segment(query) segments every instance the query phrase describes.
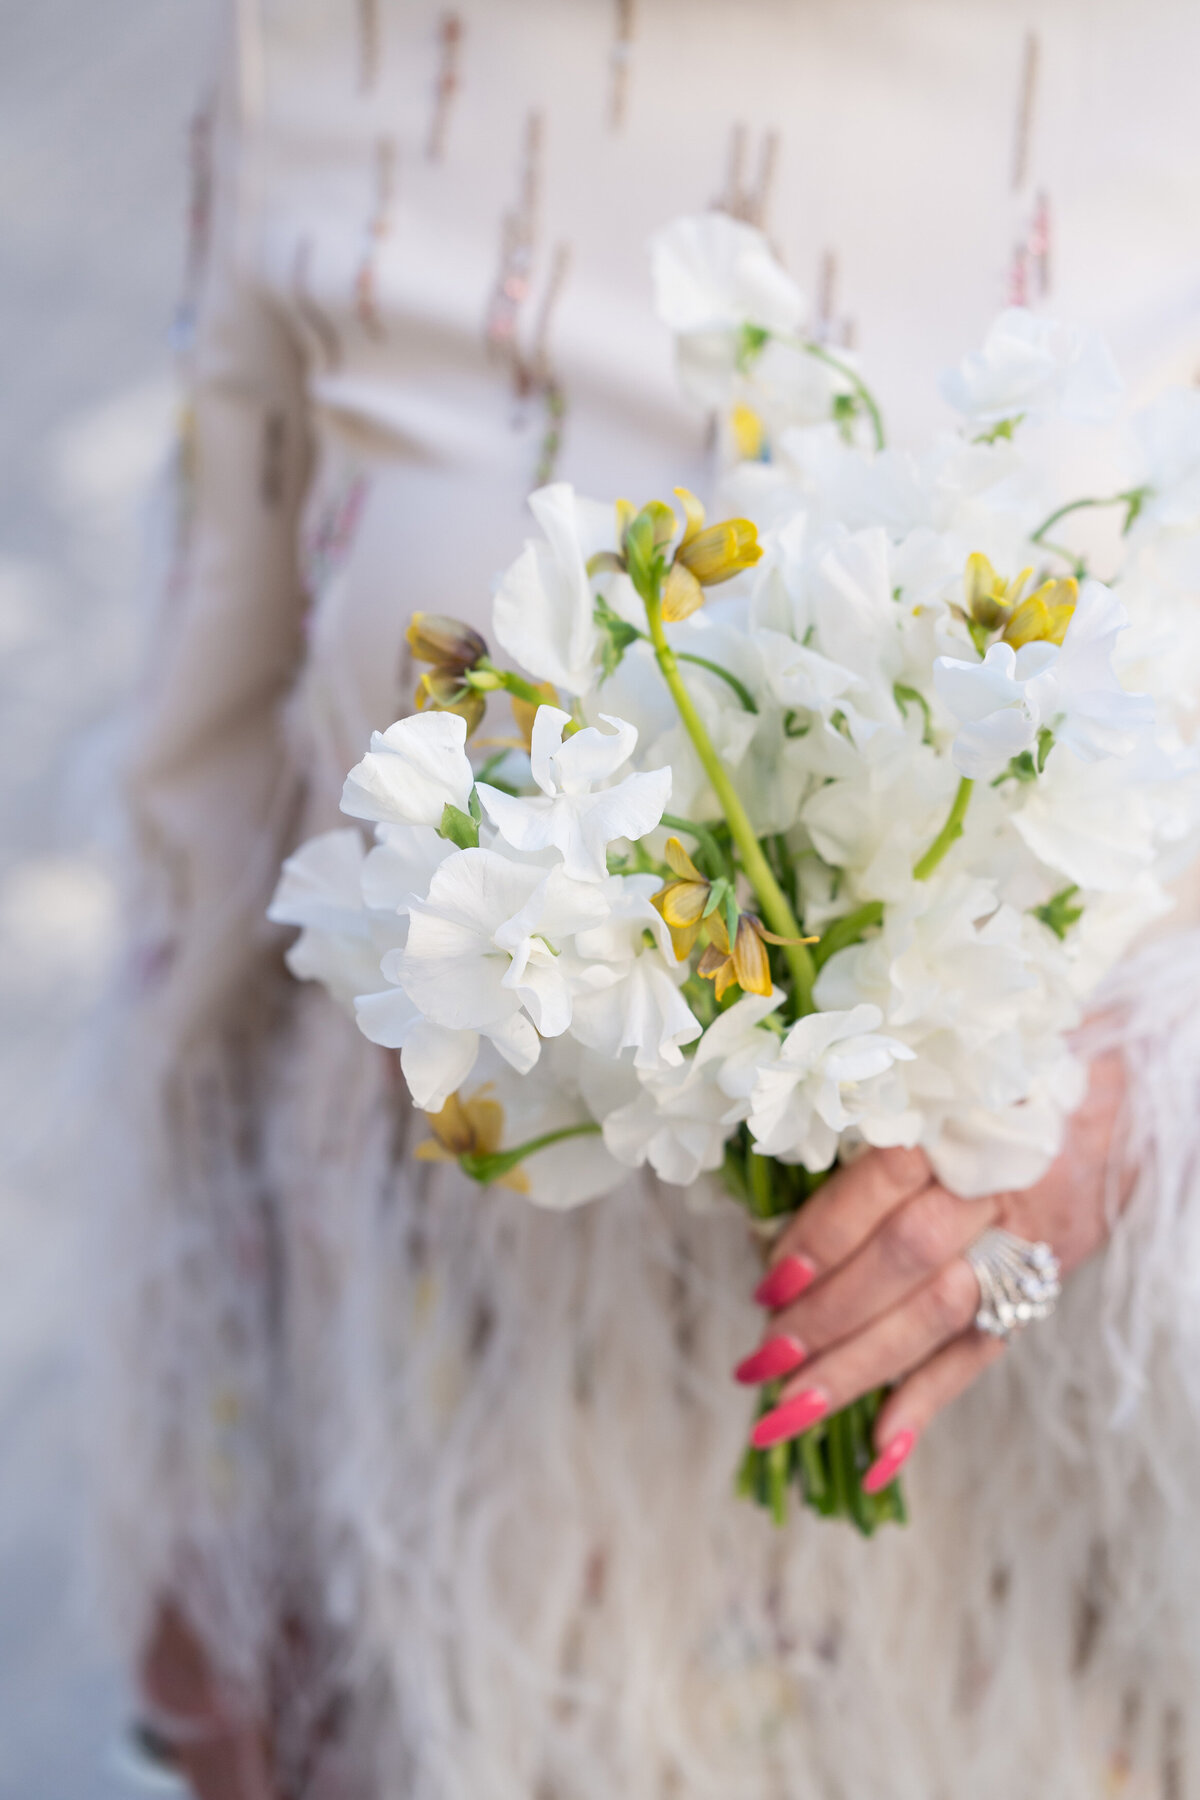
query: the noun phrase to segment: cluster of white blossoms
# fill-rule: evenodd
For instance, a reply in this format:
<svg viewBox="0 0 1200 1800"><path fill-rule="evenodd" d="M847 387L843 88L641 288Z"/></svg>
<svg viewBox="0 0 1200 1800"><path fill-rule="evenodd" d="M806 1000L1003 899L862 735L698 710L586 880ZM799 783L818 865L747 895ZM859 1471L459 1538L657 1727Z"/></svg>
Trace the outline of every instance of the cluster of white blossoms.
<svg viewBox="0 0 1200 1800"><path fill-rule="evenodd" d="M497 584L491 624L500 665L476 632L419 616L409 640L427 663L418 712L377 735L344 786L342 811L375 828L371 847L355 826L311 840L286 863L271 917L303 928L288 957L295 975L324 982L372 1041L397 1051L414 1102L433 1119L433 1151L560 1206L596 1196L641 1164L679 1185L724 1168L751 1191L763 1163L821 1171L860 1145L923 1145L946 1184L966 1195L1030 1184L1047 1168L1085 1083L1070 1037L1103 975L1170 902L1166 886L1196 847L1200 783L1187 739L1200 673L1200 396L1175 394L1134 426L1131 468L1101 497L1073 498L1058 473L1120 402L1119 381L1101 343L1022 311L1008 311L943 387L964 422L921 454L884 447L880 414L855 365L803 337L804 301L756 230L715 213L674 225L652 247L659 314L676 335L684 384L725 421L744 454L726 473L714 525L689 493L640 507L583 500L561 483L532 496L539 534ZM471 751L475 727L507 692L524 732L500 755Z"/></svg>

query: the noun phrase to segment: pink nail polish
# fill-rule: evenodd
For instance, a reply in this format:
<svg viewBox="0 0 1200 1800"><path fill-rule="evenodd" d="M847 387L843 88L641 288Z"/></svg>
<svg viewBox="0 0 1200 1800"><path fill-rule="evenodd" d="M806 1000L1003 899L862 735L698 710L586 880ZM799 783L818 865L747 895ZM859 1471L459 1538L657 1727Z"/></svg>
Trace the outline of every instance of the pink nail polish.
<svg viewBox="0 0 1200 1800"><path fill-rule="evenodd" d="M816 1274L815 1268L806 1258L795 1255L786 1255L768 1271L756 1289L753 1297L756 1303L771 1310L777 1310L795 1300L812 1284Z"/></svg>
<svg viewBox="0 0 1200 1800"><path fill-rule="evenodd" d="M764 1449L800 1434L816 1423L828 1413L831 1403L828 1395L818 1389L809 1389L780 1405L762 1417L755 1425L751 1435L753 1447Z"/></svg>
<svg viewBox="0 0 1200 1800"><path fill-rule="evenodd" d="M890 1484L910 1455L916 1441L916 1433L906 1429L893 1437L863 1478L863 1490L870 1495L874 1495Z"/></svg>
<svg viewBox="0 0 1200 1800"><path fill-rule="evenodd" d="M735 1379L744 1385L757 1385L780 1377L799 1367L805 1359L807 1354L799 1340L792 1336L782 1334L768 1340L756 1351L744 1359L734 1371Z"/></svg>

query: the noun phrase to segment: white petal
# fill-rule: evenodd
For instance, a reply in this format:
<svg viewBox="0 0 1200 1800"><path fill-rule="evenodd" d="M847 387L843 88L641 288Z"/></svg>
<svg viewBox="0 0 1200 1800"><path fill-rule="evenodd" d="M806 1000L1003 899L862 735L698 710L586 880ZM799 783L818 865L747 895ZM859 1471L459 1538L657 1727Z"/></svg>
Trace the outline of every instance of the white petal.
<svg viewBox="0 0 1200 1800"><path fill-rule="evenodd" d="M545 795L553 797L559 790L556 761L562 746L564 730L571 720L571 715L556 706L542 705L536 711L531 734L530 763L533 779Z"/></svg>
<svg viewBox="0 0 1200 1800"><path fill-rule="evenodd" d="M425 1112L438 1112L469 1077L478 1056L479 1038L474 1031L454 1031L421 1020L412 1030L401 1049L401 1067L415 1105Z"/></svg>
<svg viewBox="0 0 1200 1800"><path fill-rule="evenodd" d="M568 484L556 484L533 493L528 502L546 538L528 541L521 555L501 579L493 601L493 627L498 643L519 663L539 679L548 680L573 695L586 694L595 683L598 638L593 618L594 602L580 538L579 504Z"/></svg>
<svg viewBox="0 0 1200 1800"><path fill-rule="evenodd" d="M466 811L475 777L465 752L466 724L460 716L444 712L428 712L398 720L383 733L372 734L370 753L349 773L343 790L341 809L351 816L387 823L439 826L447 803Z"/></svg>
<svg viewBox="0 0 1200 1800"><path fill-rule="evenodd" d="M596 784L608 781L633 753L638 740L638 730L631 724L607 714L600 714L602 721L614 728L612 732L603 732L593 726L582 729L562 743L555 756L557 782L561 791L568 794L585 794Z"/></svg>
<svg viewBox="0 0 1200 1800"><path fill-rule="evenodd" d="M371 929L364 907L362 884L364 845L358 829L342 828L309 839L285 861L266 916L276 923L309 927L366 937Z"/></svg>
<svg viewBox="0 0 1200 1800"><path fill-rule="evenodd" d="M679 333L734 330L747 323L785 334L799 330L806 308L804 297L777 262L762 231L716 211L677 220L652 239L651 252L656 311L672 331Z"/></svg>
<svg viewBox="0 0 1200 1800"><path fill-rule="evenodd" d="M382 825L377 828L377 843L367 855L362 871L362 895L368 907L381 911L396 912L406 910L412 899L426 896L436 869L454 852L454 845L428 827L403 825Z"/></svg>

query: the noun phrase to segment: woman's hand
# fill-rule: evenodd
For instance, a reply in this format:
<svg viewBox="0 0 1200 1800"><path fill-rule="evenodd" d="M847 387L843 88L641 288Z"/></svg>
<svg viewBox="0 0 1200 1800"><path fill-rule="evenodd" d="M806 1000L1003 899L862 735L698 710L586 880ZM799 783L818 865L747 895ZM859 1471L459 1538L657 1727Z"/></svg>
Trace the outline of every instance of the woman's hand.
<svg viewBox="0 0 1200 1800"><path fill-rule="evenodd" d="M1125 1085L1120 1057L1111 1053L1092 1064L1087 1098L1070 1123L1064 1150L1042 1181L1027 1190L964 1201L938 1185L921 1151L877 1150L830 1177L780 1236L755 1298L772 1312L764 1342L735 1372L748 1385L789 1376L775 1407L757 1423L753 1440L761 1447L790 1438L863 1394L885 1385L893 1387L874 1427L877 1459L863 1482L870 1493L891 1481L929 1421L1004 1352L1004 1343L973 1328L981 1297L977 1278L962 1253L990 1227L1000 1225L1026 1240L1049 1242L1066 1276L1102 1245L1107 1236L1108 1152Z"/></svg>

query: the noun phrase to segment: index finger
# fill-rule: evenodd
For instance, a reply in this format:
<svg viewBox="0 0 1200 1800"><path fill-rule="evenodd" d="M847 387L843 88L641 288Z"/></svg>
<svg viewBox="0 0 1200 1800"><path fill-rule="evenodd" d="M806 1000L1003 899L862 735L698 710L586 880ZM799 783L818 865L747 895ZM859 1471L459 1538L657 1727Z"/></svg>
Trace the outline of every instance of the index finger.
<svg viewBox="0 0 1200 1800"><path fill-rule="evenodd" d="M852 1257L890 1212L925 1189L932 1181L932 1170L922 1150L897 1147L872 1151L832 1175L803 1206L774 1243L767 1272L753 1296L759 1304L773 1311L788 1305L819 1278Z"/></svg>

